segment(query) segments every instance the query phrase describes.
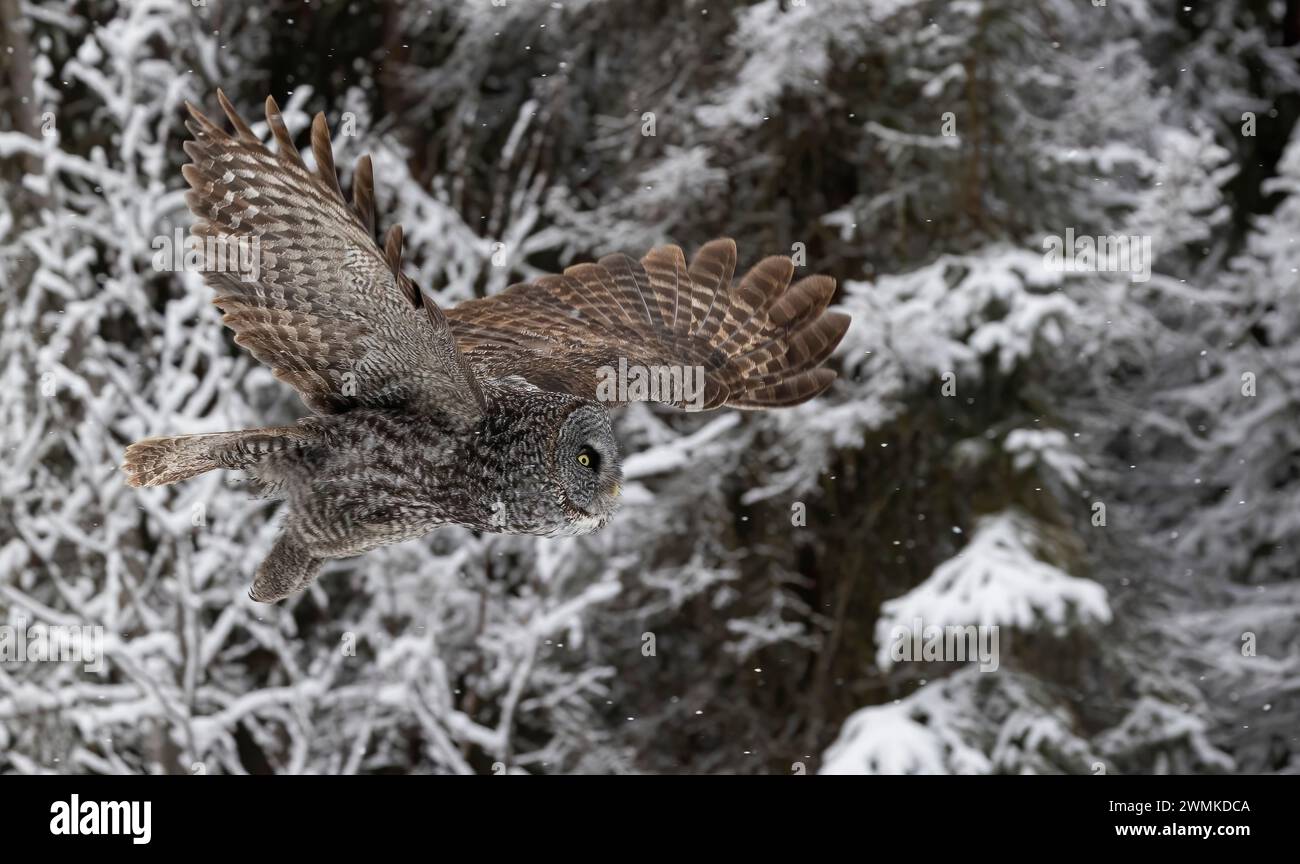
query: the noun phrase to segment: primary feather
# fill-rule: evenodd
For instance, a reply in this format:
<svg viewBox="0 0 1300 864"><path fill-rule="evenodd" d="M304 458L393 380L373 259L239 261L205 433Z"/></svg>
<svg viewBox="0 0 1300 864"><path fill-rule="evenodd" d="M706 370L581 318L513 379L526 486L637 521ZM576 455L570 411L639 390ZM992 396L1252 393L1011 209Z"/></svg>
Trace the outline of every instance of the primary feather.
<svg viewBox="0 0 1300 864"><path fill-rule="evenodd" d="M727 405L746 409L796 405L822 393L836 377L833 371L819 367L841 341L849 323L848 315L826 311L836 284L827 276L810 276L790 286L794 268L790 258L774 256L758 262L738 284L731 281L736 261L735 242L723 237L702 246L688 267L678 246L656 247L638 262L624 255L609 255L598 262L572 266L562 274L512 286L499 295L460 304L446 311L457 341L475 369L485 376L518 375L540 386L595 399L598 371L620 362L644 367L699 366L705 371L705 398L697 405L680 398L672 403L682 408L707 410Z"/></svg>

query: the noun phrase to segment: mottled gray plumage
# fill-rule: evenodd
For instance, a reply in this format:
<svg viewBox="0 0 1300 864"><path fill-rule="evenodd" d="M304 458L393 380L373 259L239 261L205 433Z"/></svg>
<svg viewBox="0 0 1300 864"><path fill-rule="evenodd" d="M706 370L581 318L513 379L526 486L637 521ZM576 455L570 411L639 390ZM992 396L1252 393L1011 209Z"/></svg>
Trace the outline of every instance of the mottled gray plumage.
<svg viewBox="0 0 1300 864"><path fill-rule="evenodd" d="M695 408L797 405L825 390L835 373L820 367L843 336L849 318L827 310L835 282L818 275L790 285L793 267L788 258L765 258L734 286L735 250L732 240L707 243L688 266L677 246L656 247L639 262L616 255L442 311L401 272L401 227L390 229L382 250L374 241L373 182L369 156L356 164L351 206L341 194L324 116L315 116L310 135L317 171L306 168L272 98L265 114L278 148L269 151L219 91L217 99L236 131L228 135L192 106L185 175L196 236L260 243L257 275L205 270L236 341L297 390L314 414L293 426L141 440L127 449L124 467L131 486L163 485L218 468L243 469L266 492L287 502L281 535L258 571L250 596L271 603L306 587L326 560L413 538L448 523L486 531L552 536L585 533L601 528L614 512L621 482L620 458L605 406L596 400L598 371L618 364L701 367L705 381L703 400L689 405L675 396L664 401Z"/></svg>

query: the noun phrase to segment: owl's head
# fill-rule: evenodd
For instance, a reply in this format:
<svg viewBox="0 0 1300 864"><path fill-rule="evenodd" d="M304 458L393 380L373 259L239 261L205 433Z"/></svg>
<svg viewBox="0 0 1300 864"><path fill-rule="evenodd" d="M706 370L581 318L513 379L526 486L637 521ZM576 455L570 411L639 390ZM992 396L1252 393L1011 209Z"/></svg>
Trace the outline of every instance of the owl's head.
<svg viewBox="0 0 1300 864"><path fill-rule="evenodd" d="M602 527L617 507L622 481L621 461L608 414L602 406L588 402L580 402L564 419L554 439L552 476L558 485L567 519L575 533L588 533Z"/></svg>

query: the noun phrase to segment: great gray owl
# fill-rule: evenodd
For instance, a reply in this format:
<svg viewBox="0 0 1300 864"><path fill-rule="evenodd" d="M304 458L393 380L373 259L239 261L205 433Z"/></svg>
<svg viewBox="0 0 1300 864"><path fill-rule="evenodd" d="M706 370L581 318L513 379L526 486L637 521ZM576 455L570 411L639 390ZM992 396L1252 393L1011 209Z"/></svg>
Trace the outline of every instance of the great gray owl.
<svg viewBox="0 0 1300 864"><path fill-rule="evenodd" d="M848 316L827 311L835 281L815 275L789 285L794 268L789 257L765 257L734 286L735 243L723 238L702 246L688 266L676 245L654 248L639 262L617 254L441 311L401 270L402 229L394 225L381 250L374 240L372 164L367 155L355 165L351 206L341 193L325 118L317 113L310 131L316 171L306 167L272 98L266 101L266 119L278 147L269 151L219 90L217 99L235 129L231 136L189 105L186 177L195 237L257 244L256 274L203 267L236 342L293 387L315 414L290 426L141 440L126 449L124 468L133 487L169 484L217 468L244 469L264 492L286 501L284 524L249 593L254 600L272 603L308 586L325 559L351 556L453 523L484 531L552 536L588 533L603 526L615 509L621 482L620 458L604 402L628 401L628 390L599 391L612 369L685 369L697 371L700 385L692 397L660 390L655 399L689 409L762 408L799 404L826 390L836 375L821 366L847 330Z"/></svg>

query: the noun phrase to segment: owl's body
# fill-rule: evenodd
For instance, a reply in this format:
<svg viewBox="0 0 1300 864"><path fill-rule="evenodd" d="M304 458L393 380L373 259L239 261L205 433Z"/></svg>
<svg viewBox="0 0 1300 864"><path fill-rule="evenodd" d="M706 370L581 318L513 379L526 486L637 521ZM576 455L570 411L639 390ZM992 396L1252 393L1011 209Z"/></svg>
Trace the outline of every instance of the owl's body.
<svg viewBox="0 0 1300 864"><path fill-rule="evenodd" d="M258 241L262 263L255 278L214 270L205 272L237 340L297 390L315 414L289 427L146 439L128 447L125 467L131 485L165 485L217 468L241 469L266 492L286 502L282 532L257 574L250 596L271 603L308 586L324 561L411 539L449 523L492 532L561 536L597 531L615 511L621 480L620 457L597 380L614 368L691 367L705 383L693 399L677 392L661 400L696 410L730 405L752 409L799 403L825 390L835 374L821 367L849 325L847 316L826 311L835 283L816 275L790 285L794 265L786 258L766 258L734 286L735 246L727 239L706 244L688 266L677 247L658 247L640 261L615 255L442 312L401 271L401 228L390 230L384 251L373 243L373 190L368 156L357 162L351 208L339 189L324 119L318 114L311 133L318 173L305 168L271 99L266 118L280 148L272 154L219 93L236 133L228 136L193 108L186 174L197 236Z"/></svg>
<svg viewBox="0 0 1300 864"><path fill-rule="evenodd" d="M292 503L296 524L330 557L357 554L375 546L411 539L449 522L484 531L498 531L509 526L514 532L548 536L580 533L600 526L609 511L600 500L569 503L554 485L553 441L572 411L582 408L581 418L597 417L602 408L540 391L522 392L502 388L477 426L466 434L440 426L434 416L364 410L302 421L284 447L241 466L271 494ZM616 461L601 481L610 494L618 482Z"/></svg>

